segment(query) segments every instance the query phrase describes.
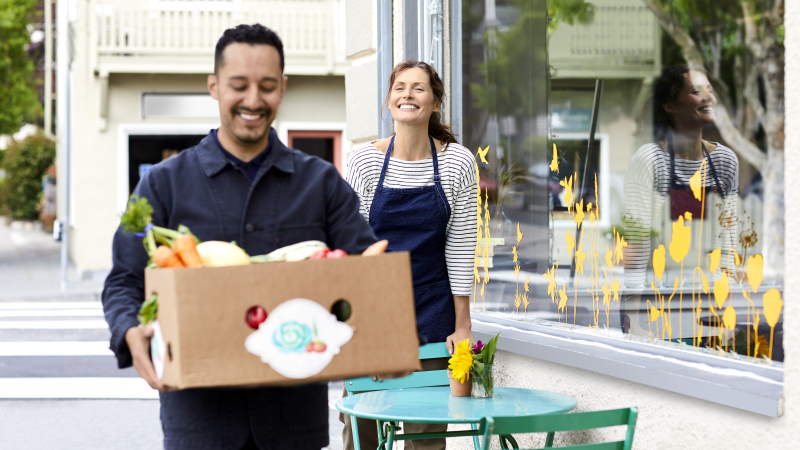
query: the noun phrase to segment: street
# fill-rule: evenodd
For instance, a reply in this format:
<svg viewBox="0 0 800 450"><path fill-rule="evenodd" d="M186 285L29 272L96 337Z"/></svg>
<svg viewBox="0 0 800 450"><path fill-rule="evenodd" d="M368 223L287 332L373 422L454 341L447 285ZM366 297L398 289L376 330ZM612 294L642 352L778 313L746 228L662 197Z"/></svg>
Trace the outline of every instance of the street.
<svg viewBox="0 0 800 450"><path fill-rule="evenodd" d="M68 272L68 289L62 290L59 257L60 246L47 234L31 224L18 222L8 224L0 217L0 449L17 449L144 450L161 448L162 437L158 415L157 393L140 380L132 368L119 370L108 346L109 332L103 316L99 297L103 274L87 277ZM331 441L330 450L341 449L341 425L332 404L341 396L342 382L333 382L329 391Z"/></svg>

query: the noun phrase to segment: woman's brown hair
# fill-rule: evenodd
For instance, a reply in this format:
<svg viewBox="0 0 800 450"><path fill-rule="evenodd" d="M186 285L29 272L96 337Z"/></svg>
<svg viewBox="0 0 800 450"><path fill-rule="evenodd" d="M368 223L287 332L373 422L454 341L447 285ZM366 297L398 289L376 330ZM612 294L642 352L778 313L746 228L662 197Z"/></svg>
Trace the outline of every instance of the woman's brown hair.
<svg viewBox="0 0 800 450"><path fill-rule="evenodd" d="M444 99L444 85L441 79L432 66L424 62L418 61L406 61L396 65L390 75L386 100L387 104L392 87L397 76L402 71L413 68L419 68L423 70L428 74L431 87L435 101L439 106L443 105ZM457 143L455 136L449 126L442 123L440 112L433 112L429 120L428 129L428 134L432 137L444 143Z"/></svg>

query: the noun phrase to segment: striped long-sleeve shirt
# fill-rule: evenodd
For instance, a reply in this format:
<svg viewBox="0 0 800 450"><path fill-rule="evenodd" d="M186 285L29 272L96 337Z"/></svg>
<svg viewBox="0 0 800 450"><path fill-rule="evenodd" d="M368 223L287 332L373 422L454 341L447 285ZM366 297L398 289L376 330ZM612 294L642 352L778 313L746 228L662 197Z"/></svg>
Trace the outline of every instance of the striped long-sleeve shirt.
<svg viewBox="0 0 800 450"><path fill-rule="evenodd" d="M641 146L633 156L625 178L625 198L624 221L625 237L629 244L625 254L625 285L629 288L648 288L653 279L652 264L653 249L662 243L669 250L672 230L672 223L670 211L670 154L658 145L651 143ZM722 250L721 267L728 270L734 268L734 254L738 237L736 216L738 207L738 160L733 150L715 142L715 148L708 154L719 181L719 188L707 168L703 184L706 189L721 189L723 192L708 191L705 200L705 220L693 220L688 223L691 228L691 247L684 263L684 274L689 274L698 261L698 251L701 266L707 271L708 265L707 253L717 248ZM676 157L674 161L675 181L680 186L689 186L689 180L700 168L703 160L687 160ZM667 274L664 281L667 285L671 284L681 267L672 260L667 250Z"/></svg>
<svg viewBox="0 0 800 450"><path fill-rule="evenodd" d="M477 211L476 184L473 154L465 147L459 144L450 143L437 156L442 187L451 210L451 214L447 227L445 253L451 288L454 295L467 296L471 295L476 234L476 215ZM358 195L360 202L360 212L368 221L370 210L384 160L385 153L377 149L371 142L354 148L348 160L346 178ZM383 185L390 188L410 188L434 185L432 158L415 161L405 161L391 157Z"/></svg>

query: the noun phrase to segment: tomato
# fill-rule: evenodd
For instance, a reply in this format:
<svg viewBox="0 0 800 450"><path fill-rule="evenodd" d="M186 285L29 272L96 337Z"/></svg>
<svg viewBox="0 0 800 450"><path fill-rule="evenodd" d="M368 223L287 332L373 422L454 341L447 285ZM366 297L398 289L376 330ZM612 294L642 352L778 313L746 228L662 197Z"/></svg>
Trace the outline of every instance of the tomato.
<svg viewBox="0 0 800 450"><path fill-rule="evenodd" d="M331 251L327 254L326 258L331 259L335 259L342 258L348 256L347 252L341 249L336 249L332 251Z"/></svg>
<svg viewBox="0 0 800 450"><path fill-rule="evenodd" d="M253 306L247 310L246 315L246 322L250 327L254 329L258 329L259 325L265 321L268 315L266 311L263 307L259 306Z"/></svg>
<svg viewBox="0 0 800 450"><path fill-rule="evenodd" d="M324 259L329 255L330 251L330 250L326 248L318 250L309 257L309 259L315 260L313 259Z"/></svg>

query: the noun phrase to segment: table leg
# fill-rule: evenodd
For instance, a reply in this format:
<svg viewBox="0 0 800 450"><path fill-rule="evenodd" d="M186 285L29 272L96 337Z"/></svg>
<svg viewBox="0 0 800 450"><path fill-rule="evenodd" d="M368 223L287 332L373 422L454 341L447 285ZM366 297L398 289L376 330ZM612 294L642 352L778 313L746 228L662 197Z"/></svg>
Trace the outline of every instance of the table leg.
<svg viewBox="0 0 800 450"><path fill-rule="evenodd" d="M393 448L394 441L397 428L397 422L387 422L387 439L386 450L392 450Z"/></svg>

